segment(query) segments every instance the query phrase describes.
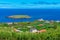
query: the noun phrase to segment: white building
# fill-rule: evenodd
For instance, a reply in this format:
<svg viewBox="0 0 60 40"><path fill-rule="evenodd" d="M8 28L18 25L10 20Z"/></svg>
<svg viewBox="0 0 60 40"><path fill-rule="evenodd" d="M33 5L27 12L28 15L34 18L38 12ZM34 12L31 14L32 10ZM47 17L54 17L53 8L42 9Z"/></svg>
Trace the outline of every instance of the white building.
<svg viewBox="0 0 60 40"><path fill-rule="evenodd" d="M46 20L45 23L50 23L50 21Z"/></svg>
<svg viewBox="0 0 60 40"><path fill-rule="evenodd" d="M44 21L42 18L40 19L37 20L39 21Z"/></svg>
<svg viewBox="0 0 60 40"><path fill-rule="evenodd" d="M26 27L31 28L33 26L28 26Z"/></svg>
<svg viewBox="0 0 60 40"><path fill-rule="evenodd" d="M59 23L60 21L59 20L55 22Z"/></svg>
<svg viewBox="0 0 60 40"><path fill-rule="evenodd" d="M38 30L33 28L29 30L31 31L30 32L34 33L37 32L38 32Z"/></svg>
<svg viewBox="0 0 60 40"><path fill-rule="evenodd" d="M14 24L11 22L6 23L9 25Z"/></svg>

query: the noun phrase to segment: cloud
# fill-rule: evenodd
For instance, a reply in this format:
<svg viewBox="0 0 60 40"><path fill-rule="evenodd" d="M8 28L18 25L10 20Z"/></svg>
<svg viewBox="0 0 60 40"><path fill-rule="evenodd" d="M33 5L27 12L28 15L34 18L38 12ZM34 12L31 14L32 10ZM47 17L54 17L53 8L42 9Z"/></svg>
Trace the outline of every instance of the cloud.
<svg viewBox="0 0 60 40"><path fill-rule="evenodd" d="M27 8L25 9L32 8L60 8L60 4L28 4L30 3L26 4L21 4L15 3L17 4L13 3L0 3L0 8L18 8L23 9Z"/></svg>
<svg viewBox="0 0 60 40"><path fill-rule="evenodd" d="M58 0L29 0L31 1L27 0L2 0L4 1L0 0L0 7L1 5L12 6L22 6L26 5L30 6L33 5L31 6L35 5L33 6L38 5L56 5L60 4L60 1Z"/></svg>

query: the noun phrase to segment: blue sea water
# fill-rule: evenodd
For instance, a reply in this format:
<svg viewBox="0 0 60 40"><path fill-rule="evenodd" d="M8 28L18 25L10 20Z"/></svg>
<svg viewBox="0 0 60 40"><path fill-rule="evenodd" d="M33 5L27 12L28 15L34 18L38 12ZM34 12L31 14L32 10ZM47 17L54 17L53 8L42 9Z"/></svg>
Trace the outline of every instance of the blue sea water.
<svg viewBox="0 0 60 40"><path fill-rule="evenodd" d="M20 15L20 14L32 16L30 17L32 18L28 19L27 20L32 21L42 18L45 20L60 20L60 9L0 9L0 22L15 22L13 21L18 22L22 20L23 19L13 19L7 18L7 16L16 15ZM22 21L26 20L27 19L25 19Z"/></svg>

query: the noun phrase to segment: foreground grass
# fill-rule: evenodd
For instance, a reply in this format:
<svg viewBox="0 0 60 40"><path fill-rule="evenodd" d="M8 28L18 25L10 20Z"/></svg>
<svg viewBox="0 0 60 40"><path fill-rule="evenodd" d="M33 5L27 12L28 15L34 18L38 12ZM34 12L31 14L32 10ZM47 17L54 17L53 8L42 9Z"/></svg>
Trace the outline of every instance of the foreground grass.
<svg viewBox="0 0 60 40"><path fill-rule="evenodd" d="M59 27L56 29L51 28L46 31L48 32L41 33L37 33L25 32L13 32L11 29L13 28L6 27L8 28L4 27L3 31L1 27L0 30L0 40L60 40L60 27Z"/></svg>
<svg viewBox="0 0 60 40"><path fill-rule="evenodd" d="M45 28L47 31L46 32L42 32L42 33L33 33L28 31L28 32L14 32L14 31L12 27L10 27L10 25L6 25L5 23L4 25L0 25L1 27L0 27L0 40L60 40L60 23L54 23L53 25L54 25L54 27L51 26L50 24L44 24L44 26L43 27L45 27ZM37 27L37 30L39 26L36 25L40 24L41 22L40 23L32 23L28 25L36 26ZM24 28L25 27L26 28L26 26L28 26L27 23L22 23L22 28ZM15 28L19 26L20 29L20 26L19 26L20 24L19 25L12 25L13 27L15 27ZM15 27L15 26L17 26ZM55 27L55 26L57 26ZM43 24L43 23L42 23ZM24 25L23 25L24 24ZM8 26L9 26L9 27ZM49 27L48 27L49 26ZM51 27L51 28L50 28Z"/></svg>

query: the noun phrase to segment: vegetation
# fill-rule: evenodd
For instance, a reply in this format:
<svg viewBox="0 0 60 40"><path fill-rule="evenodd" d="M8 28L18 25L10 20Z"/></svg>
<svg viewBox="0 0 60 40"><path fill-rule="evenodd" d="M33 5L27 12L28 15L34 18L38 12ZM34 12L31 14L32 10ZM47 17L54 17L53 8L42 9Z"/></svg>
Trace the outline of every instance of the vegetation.
<svg viewBox="0 0 60 40"><path fill-rule="evenodd" d="M39 21L41 22L37 21L33 21L35 22L18 22L17 24L13 23L15 24L9 24L9 25L6 23L0 23L0 40L60 40L60 22L56 23L58 22L55 22L45 23L45 21ZM31 28L36 28L38 30L46 29L46 32L37 32L33 33L29 31ZM18 32L14 30L17 29L18 29L22 31L24 32ZM32 27L27 27L27 26L31 26ZM20 28L21 29L19 29L19 28Z"/></svg>
<svg viewBox="0 0 60 40"><path fill-rule="evenodd" d="M8 18L19 18L17 19L22 18L32 18L30 16L26 15L11 15L13 16L8 16Z"/></svg>

